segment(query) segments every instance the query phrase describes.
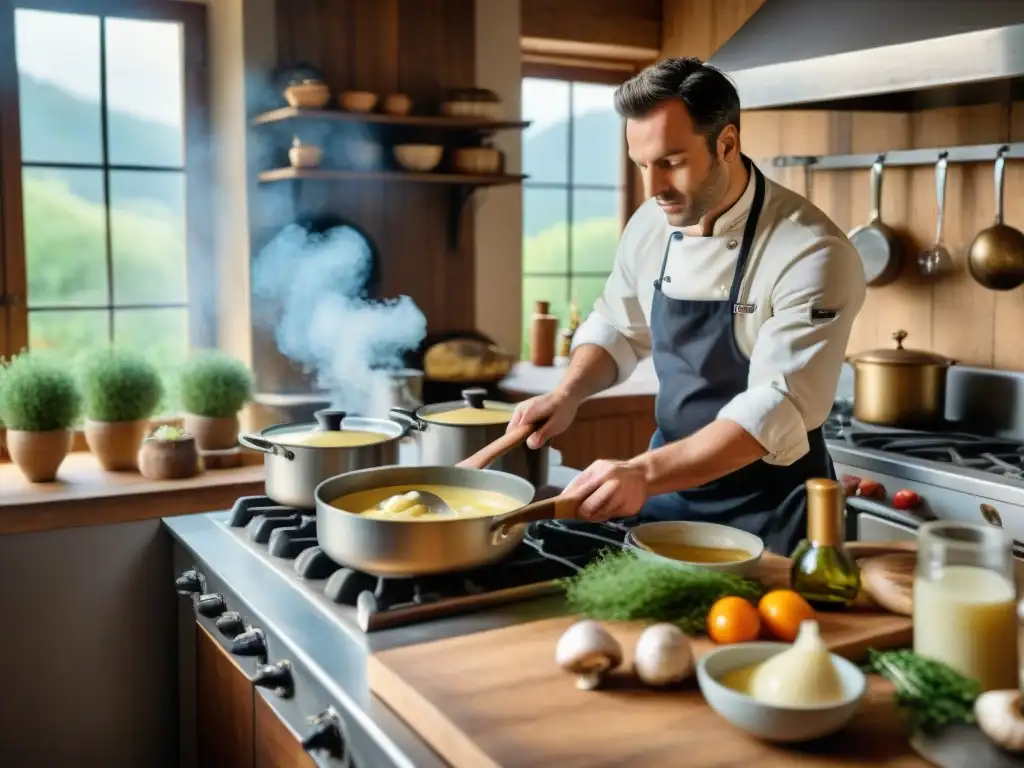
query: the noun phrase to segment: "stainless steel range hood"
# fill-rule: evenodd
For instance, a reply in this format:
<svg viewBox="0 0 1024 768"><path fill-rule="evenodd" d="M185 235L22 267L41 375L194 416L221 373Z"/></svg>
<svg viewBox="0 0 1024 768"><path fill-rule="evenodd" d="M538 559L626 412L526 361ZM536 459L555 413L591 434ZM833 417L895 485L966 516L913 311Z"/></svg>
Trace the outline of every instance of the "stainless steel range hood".
<svg viewBox="0 0 1024 768"><path fill-rule="evenodd" d="M946 106L962 106L1024 98L1024 0L767 0L709 60L735 79L744 109L822 109L904 111Z"/></svg>

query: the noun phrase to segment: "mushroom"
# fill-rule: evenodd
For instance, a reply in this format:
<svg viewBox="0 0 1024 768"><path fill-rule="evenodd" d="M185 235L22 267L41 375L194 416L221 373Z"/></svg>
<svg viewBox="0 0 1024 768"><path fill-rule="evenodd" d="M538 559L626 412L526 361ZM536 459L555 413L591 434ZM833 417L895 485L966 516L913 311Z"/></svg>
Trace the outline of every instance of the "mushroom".
<svg viewBox="0 0 1024 768"><path fill-rule="evenodd" d="M979 727L988 737L1000 747L1010 752L1024 752L1024 715L1021 710L1020 692L1015 689L987 691L979 695L974 704L974 713Z"/></svg>
<svg viewBox="0 0 1024 768"><path fill-rule="evenodd" d="M646 628L638 639L634 653L634 673L645 684L656 687L665 686L680 682L690 676L694 668L693 654L688 638L677 626L666 623L659 623Z"/></svg>
<svg viewBox="0 0 1024 768"><path fill-rule="evenodd" d="M583 690L591 690L599 686L605 673L619 666L623 656L621 646L598 622L591 620L582 620L569 627L558 641L555 654L557 664L566 671L578 675L577 687Z"/></svg>

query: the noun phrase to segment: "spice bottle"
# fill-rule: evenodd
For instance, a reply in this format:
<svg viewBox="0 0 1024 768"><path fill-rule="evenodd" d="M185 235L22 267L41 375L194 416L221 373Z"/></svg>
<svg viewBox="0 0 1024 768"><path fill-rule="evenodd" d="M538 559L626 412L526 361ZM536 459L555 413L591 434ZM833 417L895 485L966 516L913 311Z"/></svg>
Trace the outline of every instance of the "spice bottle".
<svg viewBox="0 0 1024 768"><path fill-rule="evenodd" d="M530 361L533 365L546 367L554 365L556 335L558 327L558 319L549 312L550 304L546 301L537 301L535 311L531 319L530 330Z"/></svg>
<svg viewBox="0 0 1024 768"><path fill-rule="evenodd" d="M799 543L792 555L791 587L816 608L845 607L854 601L860 590L859 569L855 561L844 550L845 497L840 483L830 479L816 478L806 481L808 526L807 537Z"/></svg>

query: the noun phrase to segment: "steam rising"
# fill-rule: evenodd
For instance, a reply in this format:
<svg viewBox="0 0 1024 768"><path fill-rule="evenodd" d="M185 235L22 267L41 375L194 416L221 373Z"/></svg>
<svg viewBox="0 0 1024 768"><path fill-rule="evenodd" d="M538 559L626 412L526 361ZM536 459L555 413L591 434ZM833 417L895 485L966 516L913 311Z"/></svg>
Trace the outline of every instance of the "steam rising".
<svg viewBox="0 0 1024 768"><path fill-rule="evenodd" d="M362 294L372 266L372 254L364 238L351 227L338 227L321 234L312 234L292 223L283 229L258 255L252 267L253 293L257 303L274 307L277 311L261 315L274 329L276 343L281 353L316 374L318 387L333 394L334 407L358 414L381 415L377 405L389 390L388 374L381 369L402 367L402 355L418 346L426 334L426 318L408 296L382 302L365 298Z"/></svg>

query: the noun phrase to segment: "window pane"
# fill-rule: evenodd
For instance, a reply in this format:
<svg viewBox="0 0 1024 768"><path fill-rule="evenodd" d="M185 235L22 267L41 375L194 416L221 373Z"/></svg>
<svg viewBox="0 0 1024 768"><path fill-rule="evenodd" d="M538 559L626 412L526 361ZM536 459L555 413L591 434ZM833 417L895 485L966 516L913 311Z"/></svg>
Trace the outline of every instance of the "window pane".
<svg viewBox="0 0 1024 768"><path fill-rule="evenodd" d="M522 97L521 108L523 119L533 123L523 133L523 172L530 176L530 181L564 183L568 182L568 161L569 157L568 128L570 103L569 98L570 86L568 82L524 77L522 87Z"/></svg>
<svg viewBox="0 0 1024 768"><path fill-rule="evenodd" d="M568 191L563 189L548 189L523 187L523 225L524 229L523 262L523 272L566 272L568 264L567 258L568 240L567 232L568 206Z"/></svg>
<svg viewBox="0 0 1024 768"><path fill-rule="evenodd" d="M107 17L105 21L106 37L107 88L107 112L109 144L109 161L113 164L167 166L181 167L183 163L183 67L181 26L175 22L161 22Z"/></svg>
<svg viewBox="0 0 1024 768"><path fill-rule="evenodd" d="M585 319L593 309L594 303L603 293L607 278L590 276L576 277L572 278L571 292L578 305L581 317Z"/></svg>
<svg viewBox="0 0 1024 768"><path fill-rule="evenodd" d="M165 385L165 400L160 409L164 412L174 411L178 403L177 394L177 375L187 357L189 347L188 308L174 308L114 310L114 342L117 346L136 350L146 356L159 370Z"/></svg>
<svg viewBox="0 0 1024 768"><path fill-rule="evenodd" d="M622 193L618 191L574 190L572 194L573 207L572 211L573 221L571 250L573 271L610 271L613 265L621 231L620 209L622 201Z"/></svg>
<svg viewBox="0 0 1024 768"><path fill-rule="evenodd" d="M98 16L15 9L16 60L18 69L22 158L26 161L85 163L102 163L100 88L100 30Z"/></svg>
<svg viewBox="0 0 1024 768"><path fill-rule="evenodd" d="M550 305L550 312L559 318L560 326L566 325L568 321L568 277L542 277L526 276L523 280L522 297L523 337L523 346L522 351L524 356L528 355L529 347L529 335L530 319L535 311L536 301L547 301Z"/></svg>
<svg viewBox="0 0 1024 768"><path fill-rule="evenodd" d="M573 184L588 184L618 186L622 184L622 174L624 159L624 128L623 121L614 110L613 97L615 86L599 84L572 83L572 124Z"/></svg>
<svg viewBox="0 0 1024 768"><path fill-rule="evenodd" d="M29 311L29 348L39 350L45 350L57 353L64 357L72 364L80 357L94 350L106 347L109 343L108 310Z"/></svg>
<svg viewBox="0 0 1024 768"><path fill-rule="evenodd" d="M179 172L141 171L111 171L110 177L111 221L114 300L116 304L178 303L187 301L185 198L185 175Z"/></svg>
<svg viewBox="0 0 1024 768"><path fill-rule="evenodd" d="M24 212L28 301L30 307L104 305L108 303L106 256L106 225L101 172L91 170L26 168L23 172Z"/></svg>

